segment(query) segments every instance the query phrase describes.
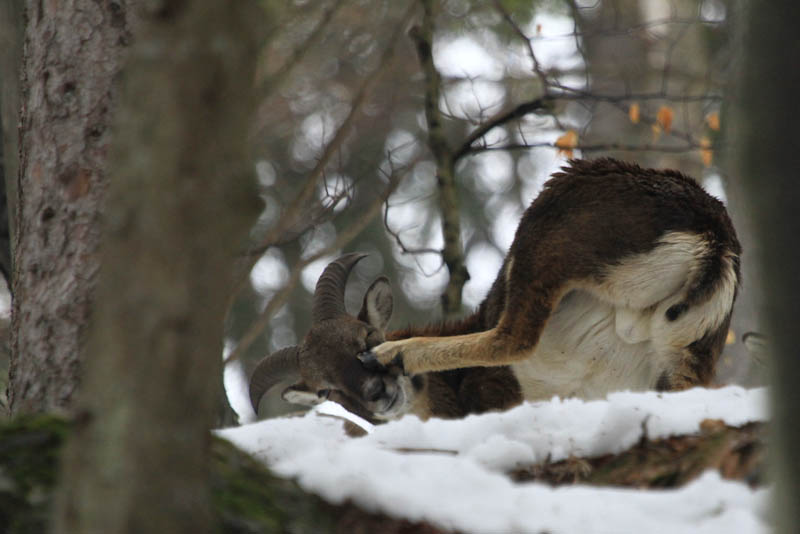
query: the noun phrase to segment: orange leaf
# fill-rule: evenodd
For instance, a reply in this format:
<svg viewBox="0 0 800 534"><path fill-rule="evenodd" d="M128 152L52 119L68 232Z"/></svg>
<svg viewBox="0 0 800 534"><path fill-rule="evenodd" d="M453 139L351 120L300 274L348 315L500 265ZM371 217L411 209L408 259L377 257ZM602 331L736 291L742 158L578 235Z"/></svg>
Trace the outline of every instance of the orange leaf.
<svg viewBox="0 0 800 534"><path fill-rule="evenodd" d="M573 130L569 130L559 137L554 144L558 149L557 154L564 154L568 158L573 158L573 149L577 146L578 138L578 134Z"/></svg>
<svg viewBox="0 0 800 534"><path fill-rule="evenodd" d="M667 106L662 106L657 113L657 122L666 133L670 131L674 115L673 109Z"/></svg>
<svg viewBox="0 0 800 534"><path fill-rule="evenodd" d="M736 341L737 337L733 329L729 329L728 334L727 333L725 344L728 345L734 344Z"/></svg>
<svg viewBox="0 0 800 534"><path fill-rule="evenodd" d="M630 105L629 110L629 118L631 122L635 124L639 123L640 119L640 107L638 103L635 102Z"/></svg>
<svg viewBox="0 0 800 534"><path fill-rule="evenodd" d="M662 131L660 125L655 123L651 125L651 126L653 142L655 143L660 138L661 132Z"/></svg>
<svg viewBox="0 0 800 534"><path fill-rule="evenodd" d="M720 127L720 121L719 112L714 111L706 116L706 122L711 130L719 131Z"/></svg>
<svg viewBox="0 0 800 534"><path fill-rule="evenodd" d="M536 35L539 36L541 35L542 31L542 26L541 24L537 24L536 27Z"/></svg>
<svg viewBox="0 0 800 534"><path fill-rule="evenodd" d="M713 159L713 152L709 138L704 136L705 137L701 138L699 143L701 147L700 152L701 158L705 166L707 167L711 166Z"/></svg>

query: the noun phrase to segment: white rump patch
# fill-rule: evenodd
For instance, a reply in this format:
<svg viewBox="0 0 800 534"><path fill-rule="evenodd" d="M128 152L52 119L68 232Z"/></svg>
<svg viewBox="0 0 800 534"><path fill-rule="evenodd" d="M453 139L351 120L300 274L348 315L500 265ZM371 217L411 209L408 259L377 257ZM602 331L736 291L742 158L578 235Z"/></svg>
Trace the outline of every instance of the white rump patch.
<svg viewBox="0 0 800 534"><path fill-rule="evenodd" d="M702 235L680 232L664 234L652 251L631 256L610 267L600 284L590 280L577 283L565 295L550 317L534 352L526 359L512 365L527 400L547 399L555 395L600 398L609 392L621 389L644 390L653 388L664 372L672 370L684 356L687 346L721 325L731 310L737 282L732 259L726 256L722 279L717 281L716 292L706 301L693 305L674 321L666 319L666 311L672 306L684 301L690 288L701 274L704 259L712 252Z"/></svg>
<svg viewBox="0 0 800 534"><path fill-rule="evenodd" d="M650 251L625 258L617 265L609 267L601 284L585 287L591 292L615 305L639 310L653 306L686 288L691 281L695 279L701 268L703 258L709 254L709 248L705 239L700 235L682 232L671 232L666 234L659 240L659 244Z"/></svg>
<svg viewBox="0 0 800 534"><path fill-rule="evenodd" d="M615 330L618 336L625 342L629 344L636 344L648 340L651 335L651 331L650 327L651 319L650 314L643 313L643 310L637 310L621 307L616 309L615 322Z"/></svg>

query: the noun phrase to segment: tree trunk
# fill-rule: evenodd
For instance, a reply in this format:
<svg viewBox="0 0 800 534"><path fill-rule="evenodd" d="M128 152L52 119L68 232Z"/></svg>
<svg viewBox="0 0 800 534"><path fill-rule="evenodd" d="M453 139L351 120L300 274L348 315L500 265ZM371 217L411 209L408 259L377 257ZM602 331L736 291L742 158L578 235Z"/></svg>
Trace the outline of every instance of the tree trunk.
<svg viewBox="0 0 800 534"><path fill-rule="evenodd" d="M800 446L800 423L797 412L800 401L800 361L797 356L796 328L800 318L800 252L796 239L800 232L800 219L797 215L797 200L800 196L800 184L797 178L797 150L800 145L800 134L797 125L797 96L800 91L800 73L796 66L796 58L800 51L800 40L796 35L795 22L800 14L800 4L784 1L753 4L744 18L747 22L738 82L739 95L735 102L735 153L741 174L745 178L759 236L765 289L764 309L767 326L773 342L772 412L774 435L770 451L776 487L774 491L777 533L795 532L800 519L797 503L800 499L800 463L796 457Z"/></svg>
<svg viewBox="0 0 800 534"><path fill-rule="evenodd" d="M7 198L17 198L15 189L18 164L18 137L17 124L19 105L19 83L18 76L21 51L22 4L21 0L7 0L0 3L0 123L2 127L0 147L0 178L3 198L0 213L0 267L10 290L12 266L11 259L10 237L13 233L14 212L12 203L7 202Z"/></svg>
<svg viewBox="0 0 800 534"><path fill-rule="evenodd" d="M259 462L221 438L209 437L211 452L209 462L214 512L222 534L246 534L276 532L290 532L296 534L322 534L334 531L337 517L342 517L341 508L327 504L321 498L305 492L294 482L274 476ZM19 416L10 421L0 421L0 466L4 483L0 488L0 522L3 534L26 534L46 532L55 488L58 459L64 443L74 430L74 425L56 417L48 415Z"/></svg>
<svg viewBox="0 0 800 534"><path fill-rule="evenodd" d="M646 92L652 84L652 68L648 61L649 43L626 34L609 34L610 29L621 29L634 27L641 23L640 0L613 0L600 2L596 12L591 16L576 16L581 32L585 35L583 46L590 91L599 94L623 95L629 92ZM625 113L612 104L600 102L592 110L592 122L586 130L581 143L591 144L612 139L619 140L640 139L642 127L632 124ZM620 151L604 151L602 155L635 160L644 166L658 166L651 154ZM597 157L599 154L584 154L583 157Z"/></svg>
<svg viewBox="0 0 800 534"><path fill-rule="evenodd" d="M0 268L10 291L13 267L11 253L11 239L13 235L14 203L7 200L16 198L16 186L18 146L17 125L19 102L19 86L18 79L19 63L21 52L22 4L21 0L7 0L0 3L0 126L0 189L0 247ZM3 317L0 321L0 415L7 411L8 372L10 361L9 339L10 335L10 320Z"/></svg>
<svg viewBox="0 0 800 534"><path fill-rule="evenodd" d="M65 454L60 497L56 513L56 532L141 532L198 533L214 531L209 482L209 428L213 425L222 361L223 320L235 255L243 246L260 209L246 153L248 120L250 116L260 14L253 3L184 1L152 5L143 16L126 70L114 137L102 263L87 354L76 433Z"/></svg>
<svg viewBox="0 0 800 534"><path fill-rule="evenodd" d="M109 114L114 102L114 78L119 72L123 53L130 38L130 19L126 3L83 0L48 2L25 1L24 53L21 66L19 169L8 189L16 195L8 200L15 208L12 330L9 397L12 412L31 412L68 407L78 383L80 367L78 353L89 317L91 295L98 264L96 252L99 240L98 220L106 189L106 157L109 141Z"/></svg>

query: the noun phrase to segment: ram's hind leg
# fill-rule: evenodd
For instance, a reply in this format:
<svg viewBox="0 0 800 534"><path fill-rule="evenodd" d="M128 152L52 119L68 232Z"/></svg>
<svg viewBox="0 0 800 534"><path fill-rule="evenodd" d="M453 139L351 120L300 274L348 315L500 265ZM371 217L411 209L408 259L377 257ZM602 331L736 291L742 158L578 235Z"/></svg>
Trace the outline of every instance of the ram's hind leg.
<svg viewBox="0 0 800 534"><path fill-rule="evenodd" d="M373 349L378 361L385 365L393 363L402 365L406 373L411 374L471 367L482 367L508 365L528 357L535 346L551 313L563 295L576 285L575 278L564 272L556 272L548 267L564 265L557 250L551 254L543 253L537 256L537 264L524 266L535 274L532 279L526 280L517 292L506 287L505 306L496 327L483 332L445 337L417 337L384 343ZM514 257L509 257L506 271L500 274L502 283L509 285L508 279L515 277L514 271L521 268Z"/></svg>
<svg viewBox="0 0 800 534"><path fill-rule="evenodd" d="M616 333L622 341L631 344L651 342L659 355L651 364L656 368L675 373L671 381L685 383L702 381L706 373L690 372L694 360L682 356L690 345L717 331L729 313L735 292L736 278L734 264L727 259L716 261L718 255L703 235L674 232L663 235L644 251L624 253L624 247L610 253L590 247L591 243L575 241L564 247L537 247L535 242L526 250L513 249L500 280L504 287L504 306L496 327L484 332L450 337L418 337L383 344L376 349L382 362L389 362L396 356L410 374L466 367L508 365L532 356L547 322L563 297L572 290L587 291L609 304L614 311ZM697 285L710 286L711 290L698 295ZM714 362L718 352L715 348L709 356Z"/></svg>

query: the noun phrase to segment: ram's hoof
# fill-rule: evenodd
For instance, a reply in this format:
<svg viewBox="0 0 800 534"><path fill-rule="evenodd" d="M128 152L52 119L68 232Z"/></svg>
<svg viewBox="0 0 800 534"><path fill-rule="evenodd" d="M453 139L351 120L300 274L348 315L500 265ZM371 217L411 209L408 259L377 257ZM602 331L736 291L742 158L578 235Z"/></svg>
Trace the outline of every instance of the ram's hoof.
<svg viewBox="0 0 800 534"><path fill-rule="evenodd" d="M357 356L366 369L372 371L386 371L386 367L379 362L375 353L371 351L367 351L358 354Z"/></svg>
<svg viewBox="0 0 800 534"><path fill-rule="evenodd" d="M398 353L389 363L387 367L391 369L399 370L399 374L407 375L404 364L403 356L402 352L398 352Z"/></svg>

